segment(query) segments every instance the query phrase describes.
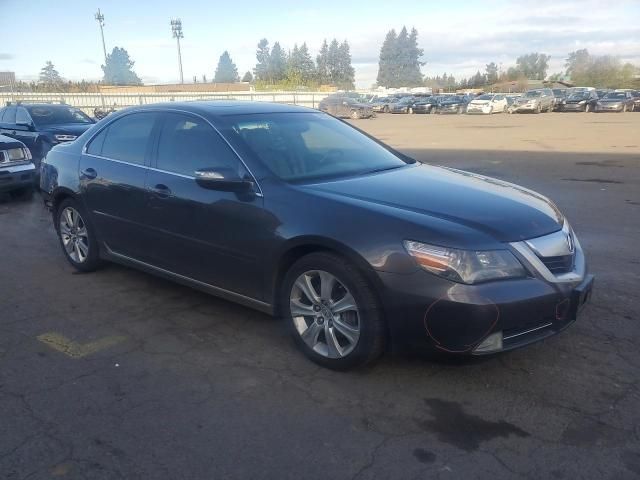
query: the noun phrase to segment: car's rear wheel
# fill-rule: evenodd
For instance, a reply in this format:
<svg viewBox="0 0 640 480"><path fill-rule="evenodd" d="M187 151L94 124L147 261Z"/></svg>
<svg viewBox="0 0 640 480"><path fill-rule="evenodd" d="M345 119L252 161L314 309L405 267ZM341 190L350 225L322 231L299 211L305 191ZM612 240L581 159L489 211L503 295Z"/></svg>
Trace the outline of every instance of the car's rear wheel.
<svg viewBox="0 0 640 480"><path fill-rule="evenodd" d="M354 119L359 119L360 117L359 111L353 110L350 115L351 118Z"/></svg>
<svg viewBox="0 0 640 480"><path fill-rule="evenodd" d="M380 356L384 349L386 331L382 311L369 283L359 270L343 258L331 253L320 252L307 255L296 262L288 272L283 283L281 303L284 316L295 341L309 359L325 367L338 370L343 370L366 364Z"/></svg>
<svg viewBox="0 0 640 480"><path fill-rule="evenodd" d="M627 112L627 106L626 104L624 105L623 106L622 112L625 113Z"/></svg>
<svg viewBox="0 0 640 480"><path fill-rule="evenodd" d="M383 112L385 113L389 113L389 106L387 105L386 104L383 108Z"/></svg>
<svg viewBox="0 0 640 480"><path fill-rule="evenodd" d="M541 105L538 105L535 111L536 114L540 114L542 111Z"/></svg>
<svg viewBox="0 0 640 480"><path fill-rule="evenodd" d="M585 104L585 108L584 111L585 113L589 113L590 111L590 104L586 103L588 104Z"/></svg>
<svg viewBox="0 0 640 480"><path fill-rule="evenodd" d="M98 241L93 228L89 221L86 213L79 202L73 199L69 198L61 202L56 211L55 220L55 225L63 252L71 265L79 271L87 272L92 271L99 267L102 263L99 257Z"/></svg>

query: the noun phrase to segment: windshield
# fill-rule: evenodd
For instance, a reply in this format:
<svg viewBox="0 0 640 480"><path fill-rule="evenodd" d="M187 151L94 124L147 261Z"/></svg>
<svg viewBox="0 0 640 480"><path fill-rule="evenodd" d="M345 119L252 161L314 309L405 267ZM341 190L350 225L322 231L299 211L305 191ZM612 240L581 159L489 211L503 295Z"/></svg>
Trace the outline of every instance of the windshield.
<svg viewBox="0 0 640 480"><path fill-rule="evenodd" d="M491 100L493 99L493 95L484 94L486 95L481 95L477 97L476 96L476 100Z"/></svg>
<svg viewBox="0 0 640 480"><path fill-rule="evenodd" d="M553 89L553 92L555 96L564 96L566 95L566 91L563 89Z"/></svg>
<svg viewBox="0 0 640 480"><path fill-rule="evenodd" d="M453 96L449 97L444 101L449 102L463 102L464 100L464 98L460 96Z"/></svg>
<svg viewBox="0 0 640 480"><path fill-rule="evenodd" d="M626 99L626 94L622 92L612 92L607 94L602 98L607 99Z"/></svg>
<svg viewBox="0 0 640 480"><path fill-rule="evenodd" d="M36 126L42 126L60 124L89 124L94 123L92 119L80 110L69 106L50 106L28 106L26 107Z"/></svg>
<svg viewBox="0 0 640 480"><path fill-rule="evenodd" d="M226 124L224 130L229 140L239 143L243 150L247 150L251 153L281 179L291 181L315 180L360 175L377 171L398 168L406 166L406 162L382 146L348 125L327 115L315 113L274 113L269 115L259 114L238 115L224 117Z"/></svg>
<svg viewBox="0 0 640 480"><path fill-rule="evenodd" d="M579 92L574 92L570 94L568 98L571 99L580 99L585 98L589 96L589 93L586 91L577 91Z"/></svg>
<svg viewBox="0 0 640 480"><path fill-rule="evenodd" d="M411 103L413 99L410 97L403 97L398 103L402 104L406 104Z"/></svg>
<svg viewBox="0 0 640 480"><path fill-rule="evenodd" d="M541 91L537 90L533 90L535 91L529 91L525 93L525 97L529 98L533 98L540 97L541 95Z"/></svg>

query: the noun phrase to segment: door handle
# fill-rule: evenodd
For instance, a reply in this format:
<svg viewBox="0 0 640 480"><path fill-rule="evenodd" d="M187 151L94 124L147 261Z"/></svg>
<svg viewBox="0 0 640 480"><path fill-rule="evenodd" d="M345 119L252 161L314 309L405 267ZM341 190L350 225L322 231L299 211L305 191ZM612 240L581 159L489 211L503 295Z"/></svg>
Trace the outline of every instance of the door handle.
<svg viewBox="0 0 640 480"><path fill-rule="evenodd" d="M163 184L158 184L154 186L156 187L151 188L151 191L161 198L166 198L170 196L171 195L171 191L168 186L167 186Z"/></svg>
<svg viewBox="0 0 640 480"><path fill-rule="evenodd" d="M97 174L96 170L90 167L85 169L81 171L82 176L86 178L91 180L96 178Z"/></svg>

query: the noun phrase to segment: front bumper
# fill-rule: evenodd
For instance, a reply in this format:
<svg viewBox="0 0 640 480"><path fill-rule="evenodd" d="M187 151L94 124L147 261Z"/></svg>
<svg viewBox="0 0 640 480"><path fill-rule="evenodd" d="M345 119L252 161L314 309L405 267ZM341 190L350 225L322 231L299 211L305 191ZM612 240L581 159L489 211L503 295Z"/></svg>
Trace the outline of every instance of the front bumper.
<svg viewBox="0 0 640 480"><path fill-rule="evenodd" d="M460 105L454 105L450 106L440 106L438 109L438 113L443 114L452 114L463 113L465 110L464 106Z"/></svg>
<svg viewBox="0 0 640 480"><path fill-rule="evenodd" d="M34 163L28 162L30 163L25 163L8 166L0 166L0 191L9 191L34 185L36 176L36 171Z"/></svg>
<svg viewBox="0 0 640 480"><path fill-rule="evenodd" d="M508 244L529 272L526 278L499 280L473 285L456 283L419 269L409 274L377 272L380 280L380 293L394 346L401 345L402 349L445 352L464 355L482 355L515 349L559 333L575 321L584 305L591 297L594 277L588 274L583 252L574 235L575 249L570 269L553 274L545 265L554 265L554 256L539 258L530 245L532 241L535 248L548 249L552 238L564 239L564 228L560 232L533 240Z"/></svg>
<svg viewBox="0 0 640 480"><path fill-rule="evenodd" d="M594 110L594 111L599 112L621 112L623 109L623 105L605 105L597 104Z"/></svg>
<svg viewBox="0 0 640 480"><path fill-rule="evenodd" d="M539 105L535 104L533 105L519 105L514 108L514 112L518 113L527 112L534 112L538 110L539 106Z"/></svg>
<svg viewBox="0 0 640 480"><path fill-rule="evenodd" d="M586 106L585 104L581 104L571 103L572 104L567 103L562 105L562 110L565 111L580 111L580 112L585 110Z"/></svg>
<svg viewBox="0 0 640 480"><path fill-rule="evenodd" d="M468 105L467 108L466 113L469 114L490 114L494 111L491 107Z"/></svg>

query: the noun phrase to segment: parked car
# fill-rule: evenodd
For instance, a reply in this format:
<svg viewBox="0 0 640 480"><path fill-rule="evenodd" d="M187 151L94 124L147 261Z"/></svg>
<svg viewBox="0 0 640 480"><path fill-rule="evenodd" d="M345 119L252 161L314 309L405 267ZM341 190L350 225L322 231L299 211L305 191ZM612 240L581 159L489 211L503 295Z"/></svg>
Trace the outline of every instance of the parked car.
<svg viewBox="0 0 640 480"><path fill-rule="evenodd" d="M440 101L437 107L436 113L443 114L450 113L457 114L461 114L466 112L468 103L470 102L470 98L464 95L455 95L451 96L448 96Z"/></svg>
<svg viewBox="0 0 640 480"><path fill-rule="evenodd" d="M392 104L398 101L399 99L395 97L384 97L378 99L374 101L371 105L374 112L389 113Z"/></svg>
<svg viewBox="0 0 640 480"><path fill-rule="evenodd" d="M476 97L467 104L466 113L471 114L488 114L506 112L508 105L505 94L483 94Z"/></svg>
<svg viewBox="0 0 640 480"><path fill-rule="evenodd" d="M41 184L45 203L51 210L62 252L70 264L79 271L91 271L107 260L134 267L278 316L284 319L300 349L312 360L329 368L344 369L371 362L390 344L465 355L482 355L514 349L556 334L574 322L592 290L593 277L589 275L580 242L560 209L544 196L514 184L449 168L420 164L343 122L323 113L301 107L260 102L187 102L140 106L114 113L74 142L53 148L44 160Z"/></svg>
<svg viewBox="0 0 640 480"><path fill-rule="evenodd" d="M562 105L562 111L575 111L590 112L594 110L598 101L598 97L595 89L580 89L578 90L572 90L572 91Z"/></svg>
<svg viewBox="0 0 640 480"><path fill-rule="evenodd" d="M328 97L322 100L319 104L319 110L340 118L350 118L354 119L367 118L371 118L373 115L373 109L370 105L360 102L350 97L334 96L336 97Z"/></svg>
<svg viewBox="0 0 640 480"><path fill-rule="evenodd" d="M554 94L552 90L548 88L543 88L541 89L535 89L525 92L522 97L519 97L517 101L517 105L514 111L516 113L531 112L535 113L548 112L552 112L554 107Z"/></svg>
<svg viewBox="0 0 640 480"><path fill-rule="evenodd" d="M514 113L514 112L517 107L516 101L518 97L513 95L508 95L507 97L506 95L507 107L507 113L511 114Z"/></svg>
<svg viewBox="0 0 640 480"><path fill-rule="evenodd" d="M635 90L631 92L634 102L634 106L633 111L638 112L640 112L640 90Z"/></svg>
<svg viewBox="0 0 640 480"><path fill-rule="evenodd" d="M414 96L407 96L402 98L398 101L394 103L390 106L390 113L397 114L409 114L413 113L413 107L417 100Z"/></svg>
<svg viewBox="0 0 640 480"><path fill-rule="evenodd" d="M17 103L19 104L10 104L4 108L0 109L0 133L23 142L29 148L37 168L41 160L53 145L74 140L94 124L94 120L77 108L62 104Z"/></svg>
<svg viewBox="0 0 640 480"><path fill-rule="evenodd" d="M566 88L560 88L558 89L552 89L552 90L554 97L553 110L556 111L560 111L562 108L562 103L565 99L566 101L568 89Z"/></svg>
<svg viewBox="0 0 640 480"><path fill-rule="evenodd" d="M596 93L599 99L603 97L608 93L612 91L609 89L596 89Z"/></svg>
<svg viewBox="0 0 640 480"><path fill-rule="evenodd" d="M23 190L29 190L33 188L35 184L35 166L32 161L31 153L24 143L7 136L0 135L0 192L9 192Z"/></svg>
<svg viewBox="0 0 640 480"><path fill-rule="evenodd" d="M629 91L615 91L607 94L596 102L594 111L599 112L622 112L633 111L635 104L633 94Z"/></svg>
<svg viewBox="0 0 640 480"><path fill-rule="evenodd" d="M418 99L414 104L412 108L414 114L425 114L436 113L438 105L440 101L438 97L432 96Z"/></svg>

